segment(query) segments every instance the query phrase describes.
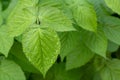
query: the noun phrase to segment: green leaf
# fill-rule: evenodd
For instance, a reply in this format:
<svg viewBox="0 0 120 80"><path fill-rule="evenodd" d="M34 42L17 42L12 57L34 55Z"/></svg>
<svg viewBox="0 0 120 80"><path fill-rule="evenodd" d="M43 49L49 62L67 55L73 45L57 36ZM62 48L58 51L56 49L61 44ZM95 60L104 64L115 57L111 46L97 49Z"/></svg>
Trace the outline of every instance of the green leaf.
<svg viewBox="0 0 120 80"><path fill-rule="evenodd" d="M111 41L115 43L120 45L120 19L114 17L108 16L104 16L102 20L102 23L104 27L104 31L106 35L107 38Z"/></svg>
<svg viewBox="0 0 120 80"><path fill-rule="evenodd" d="M9 27L9 32L11 36L17 36L21 34L26 31L27 28L31 27L36 24L41 25L40 27L43 28L50 28L56 31L68 31L75 30L72 25L72 21L68 18L66 16L63 12L58 9L54 7L46 7L36 6L34 5L36 4L32 4L31 0L30 3L28 0L28 4L26 4L22 2L19 1L17 5L10 15L7 21L7 23ZM31 3L31 5L27 5L29 4ZM34 0L33 2L34 3Z"/></svg>
<svg viewBox="0 0 120 80"><path fill-rule="evenodd" d="M94 5L95 10L97 14L98 20L101 16L101 19L103 15L110 15L114 12L110 10L112 9L110 9L108 8L104 0L88 0L90 3Z"/></svg>
<svg viewBox="0 0 120 80"><path fill-rule="evenodd" d="M84 29L91 31L96 32L97 28L97 19L95 11L92 5L90 4L85 0L71 0L74 1L70 4L72 7L71 6L74 18L78 25Z"/></svg>
<svg viewBox="0 0 120 80"><path fill-rule="evenodd" d="M2 25L3 21L2 15L0 15L0 27Z"/></svg>
<svg viewBox="0 0 120 80"><path fill-rule="evenodd" d="M70 71L65 70L65 63L58 63L60 64L57 63L53 65L53 66L48 72L46 76L45 80L80 80L80 69L78 68L79 69L68 70Z"/></svg>
<svg viewBox="0 0 120 80"><path fill-rule="evenodd" d="M58 37L55 31L51 30L47 29L49 30L43 30L39 28L34 28L29 30L23 35L22 42L23 46L23 50L25 54L31 63L45 76L45 75L48 70L53 64L56 60L58 55L60 52L60 42Z"/></svg>
<svg viewBox="0 0 120 80"><path fill-rule="evenodd" d="M74 50L77 44L79 43L80 39L80 33L78 32L61 32L63 33L59 33L60 40L61 42L61 50L60 55L62 60L63 62L63 60L70 52L70 51Z"/></svg>
<svg viewBox="0 0 120 80"><path fill-rule="evenodd" d="M120 80L120 75L119 77L120 73L120 67L119 63L120 65L120 60L116 59L111 59L113 60L108 60L107 62L106 59L103 63L103 64L98 63L98 64L95 65L99 65L96 67L100 67L99 66L100 65L104 66L102 67L98 70L99 75L101 76L101 80Z"/></svg>
<svg viewBox="0 0 120 80"><path fill-rule="evenodd" d="M17 5L9 16L7 20L7 24L9 27L9 32L10 36L14 36L13 37L20 35L29 27L34 23L36 18L35 19L35 15L34 17L33 14L35 11L32 7L31 9L33 12L32 14L29 10L29 9L24 8L23 10L22 5L18 4Z"/></svg>
<svg viewBox="0 0 120 80"><path fill-rule="evenodd" d="M120 9L119 4L120 6L120 0L105 0L106 3L109 8L110 8L115 12L119 14L120 14Z"/></svg>
<svg viewBox="0 0 120 80"><path fill-rule="evenodd" d="M0 0L0 27L3 21L2 14L2 4Z"/></svg>
<svg viewBox="0 0 120 80"><path fill-rule="evenodd" d="M39 72L28 60L23 52L21 43L14 41L14 43L10 51L10 53L8 57L8 59L14 60L19 66L20 64L20 66L23 70L28 72L39 73Z"/></svg>
<svg viewBox="0 0 120 80"><path fill-rule="evenodd" d="M0 66L0 80L26 80L23 72L19 66L12 61L6 60L2 60Z"/></svg>
<svg viewBox="0 0 120 80"><path fill-rule="evenodd" d="M90 49L97 54L101 56L106 57L107 45L107 39L104 33L100 28L97 33L87 32L89 31L83 31L82 35L83 33L83 37L82 37L84 42L89 49Z"/></svg>
<svg viewBox="0 0 120 80"><path fill-rule="evenodd" d="M2 14L4 17L5 18L7 18L12 11L16 5L18 1L19 0L11 0L8 7L6 7L8 8L4 10Z"/></svg>
<svg viewBox="0 0 120 80"><path fill-rule="evenodd" d="M10 2L10 0L0 0L0 1L2 4L2 10L3 12L6 8L7 9L8 6Z"/></svg>
<svg viewBox="0 0 120 80"><path fill-rule="evenodd" d="M72 17L72 12L68 6L66 4L64 0L40 0L40 6L42 7L46 6L49 7L53 7L57 8L62 11L65 15L66 16L70 19L72 20L73 16Z"/></svg>
<svg viewBox="0 0 120 80"><path fill-rule="evenodd" d="M36 7L37 3L38 5L39 0L21 0L19 1L21 6L25 8L30 7Z"/></svg>
<svg viewBox="0 0 120 80"><path fill-rule="evenodd" d="M114 52L118 50L119 49L119 45L114 43L110 41L109 40L108 47L108 51L110 52Z"/></svg>
<svg viewBox="0 0 120 80"><path fill-rule="evenodd" d="M80 67L84 65L88 62L91 60L89 59L92 59L94 55L94 53L88 48L86 46L82 41L79 41L78 45L75 47L74 46L74 50L73 48L71 52L68 52L71 54L68 54L67 59L66 66L67 70Z"/></svg>
<svg viewBox="0 0 120 80"><path fill-rule="evenodd" d="M63 1L64 0L40 0L40 6L41 6L45 7L43 6L54 7L60 9L62 9L63 3L62 5Z"/></svg>
<svg viewBox="0 0 120 80"><path fill-rule="evenodd" d="M21 43L22 41L22 35L15 37L16 40Z"/></svg>
<svg viewBox="0 0 120 80"><path fill-rule="evenodd" d="M39 10L39 19L43 28L46 27L50 28L56 31L75 31L75 30L72 25L72 21L68 18L66 16L63 12L56 8L52 7L41 7Z"/></svg>
<svg viewBox="0 0 120 80"><path fill-rule="evenodd" d="M0 52L6 56L7 58L8 54L8 53L13 43L13 37L9 37L8 34L7 30L8 32L7 27L9 26L4 25L0 27Z"/></svg>

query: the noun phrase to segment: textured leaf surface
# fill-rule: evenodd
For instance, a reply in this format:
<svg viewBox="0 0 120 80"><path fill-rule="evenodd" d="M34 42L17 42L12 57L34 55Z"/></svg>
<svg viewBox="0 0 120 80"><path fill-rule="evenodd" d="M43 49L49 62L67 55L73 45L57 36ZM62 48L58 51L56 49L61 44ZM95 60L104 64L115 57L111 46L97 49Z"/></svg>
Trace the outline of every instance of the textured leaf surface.
<svg viewBox="0 0 120 80"><path fill-rule="evenodd" d="M2 60L0 66L0 80L26 80L23 72L19 66L12 61L6 60Z"/></svg>
<svg viewBox="0 0 120 80"><path fill-rule="evenodd" d="M103 31L100 29L100 31L99 29L97 33L95 33L84 31L83 34L83 39L84 43L88 46L86 47L90 47L88 48L90 49L97 54L102 55L100 56L106 57L107 43L107 39Z"/></svg>
<svg viewBox="0 0 120 80"><path fill-rule="evenodd" d="M20 5L23 5L21 6L25 8L28 7L35 7L36 5L37 3L38 5L39 0L20 0L19 3L20 1Z"/></svg>
<svg viewBox="0 0 120 80"><path fill-rule="evenodd" d="M79 26L87 30L95 32L97 28L97 20L95 11L92 5L90 4L85 0L71 0L73 1L69 1L71 2L70 5L72 5L72 9L74 18ZM66 0L68 1L70 0Z"/></svg>
<svg viewBox="0 0 120 80"><path fill-rule="evenodd" d="M15 8L13 10L10 14L7 20L7 25L9 25L9 32L10 36L14 36L13 37L21 35L24 31L25 32L26 29L30 27L34 24L35 24L37 15L36 16L37 12L37 8L35 6L38 1L39 0L19 0L16 4ZM13 4L15 5L14 2ZM12 9L12 6L11 7Z"/></svg>
<svg viewBox="0 0 120 80"><path fill-rule="evenodd" d="M78 32L63 32L65 33L61 33L59 34L61 43L61 51L60 55L62 60L70 53L70 51L74 50L77 44L79 43L80 39L80 33Z"/></svg>
<svg viewBox="0 0 120 80"><path fill-rule="evenodd" d="M116 59L112 59L114 60L104 61L103 64L98 63L97 65L98 65L97 67L100 68L100 69L99 68L98 72L101 77L101 80L120 80L120 75L119 77L120 73L120 67L119 63L120 65L120 60ZM99 65L103 67L101 67L101 69L99 66Z"/></svg>
<svg viewBox="0 0 120 80"><path fill-rule="evenodd" d="M5 25L1 26L0 27L0 52L6 56L7 58L8 54L8 53L13 43L13 38L8 36L8 33L7 26Z"/></svg>
<svg viewBox="0 0 120 80"><path fill-rule="evenodd" d="M120 45L120 19L113 17L107 16L103 18L103 21L104 31L108 39L113 42Z"/></svg>
<svg viewBox="0 0 120 80"><path fill-rule="evenodd" d="M29 9L24 9L21 7L23 6L18 4L15 8L10 15L7 20L7 23L9 27L9 30L10 36L14 36L12 37L17 36L21 34L29 27L31 26L29 25L32 25L35 21L35 16L32 15L34 14L30 12ZM34 12L36 11L34 9L30 9Z"/></svg>
<svg viewBox="0 0 120 80"><path fill-rule="evenodd" d="M59 39L56 33L57 32L55 32L51 30L43 30L39 28L34 28L36 29L31 29L23 35L23 39L22 43L23 45L23 50L25 53L25 54L31 63L45 76L45 75L48 70L53 64L56 60L58 55L60 52L60 44Z"/></svg>
<svg viewBox="0 0 120 80"><path fill-rule="evenodd" d="M74 46L74 50L73 48L71 52L68 52L71 54L68 54L67 58L66 67L68 70L71 69L80 67L84 65L88 62L89 62L92 57L93 59L94 53L88 48L87 48L85 44L84 45L82 41L79 41L78 45L75 47Z"/></svg>
<svg viewBox="0 0 120 80"><path fill-rule="evenodd" d="M41 7L39 10L39 19L41 22L42 27L48 27L56 31L71 31L75 30L72 25L72 21L68 18L65 16L66 15L62 13L59 9L52 7Z"/></svg>
<svg viewBox="0 0 120 80"><path fill-rule="evenodd" d="M65 1L61 0L40 0L40 6L44 6L53 7L60 9L62 9L62 6L65 4L61 4Z"/></svg>
<svg viewBox="0 0 120 80"><path fill-rule="evenodd" d="M37 5L37 2L35 1L32 2L32 0L28 1L24 1L26 2L24 3L21 1L19 1L17 5L10 15L7 21L7 22L9 26L9 31L10 35L15 36L17 36L23 33L28 27L32 27L34 24L38 24L43 25L40 27L48 27L54 30L59 31L68 31L75 30L72 25L72 21L68 18L66 16L63 12L58 9L54 7L50 7L46 6L48 7L34 6ZM29 5L30 4L32 5Z"/></svg>
<svg viewBox="0 0 120 80"><path fill-rule="evenodd" d="M114 12L111 11L111 9L109 9L104 0L88 0L90 3L94 5L95 10L97 14L98 19L104 15L110 15Z"/></svg>
<svg viewBox="0 0 120 80"><path fill-rule="evenodd" d="M109 8L110 8L115 12L119 14L120 14L120 0L105 0L106 3Z"/></svg>

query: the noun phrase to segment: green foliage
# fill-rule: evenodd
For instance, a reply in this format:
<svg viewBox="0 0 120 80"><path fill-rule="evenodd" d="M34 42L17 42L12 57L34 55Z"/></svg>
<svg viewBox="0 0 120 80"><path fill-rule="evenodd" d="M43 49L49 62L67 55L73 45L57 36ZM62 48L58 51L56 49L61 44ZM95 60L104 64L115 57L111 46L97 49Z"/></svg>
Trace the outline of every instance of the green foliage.
<svg viewBox="0 0 120 80"><path fill-rule="evenodd" d="M80 67L84 65L88 62L89 62L92 57L93 59L94 53L87 47L86 46L82 41L80 42L79 43L76 47L75 45L74 49L70 52L69 53L68 57L67 55L67 59L66 66L67 70Z"/></svg>
<svg viewBox="0 0 120 80"><path fill-rule="evenodd" d="M95 11L92 5L90 4L85 0L72 0L75 1L69 4L69 5L72 11L73 15L74 18L77 24L81 27L87 30L91 31L96 32L97 26L97 20ZM68 1L69 3L69 0Z"/></svg>
<svg viewBox="0 0 120 80"><path fill-rule="evenodd" d="M106 3L109 8L110 8L117 13L120 14L120 7L119 9L120 1L118 0L105 0Z"/></svg>
<svg viewBox="0 0 120 80"><path fill-rule="evenodd" d="M119 77L120 77L119 75L120 75L120 72L119 71L120 71L120 65L119 64L120 64L120 60L117 59L112 59L112 60L104 60L104 59L103 60L99 58L94 59L97 61L95 62L96 70L99 74L101 76L101 80L119 80ZM97 62L98 60L101 60L101 63L99 63ZM101 64L102 63L102 64Z"/></svg>
<svg viewBox="0 0 120 80"><path fill-rule="evenodd" d="M7 58L8 54L8 53L13 43L13 38L8 36L8 31L7 33L8 30L6 25L2 25L0 28L0 52L3 53Z"/></svg>
<svg viewBox="0 0 120 80"><path fill-rule="evenodd" d="M25 77L23 72L19 66L15 63L13 61L7 60L1 60L0 63L1 63L0 66L0 80L25 80Z"/></svg>
<svg viewBox="0 0 120 80"><path fill-rule="evenodd" d="M88 45L88 49L89 48L94 52L97 54L102 55L100 56L106 57L107 43L107 39L104 33L101 29L100 30L99 28L97 33L87 32L89 31L84 31L82 32L83 36L84 37L82 37L84 42L86 45L87 47Z"/></svg>
<svg viewBox="0 0 120 80"><path fill-rule="evenodd" d="M45 75L48 70L56 60L58 55L60 52L60 42L58 37L55 31L51 30L47 29L49 30L43 30L38 27L38 28L27 30L29 31L24 34L22 40L23 38L22 42L23 46L23 50L26 56L33 65L40 70L43 75L45 76Z"/></svg>
<svg viewBox="0 0 120 80"><path fill-rule="evenodd" d="M0 80L120 80L120 46L120 9L119 4L120 6L120 0L0 0Z"/></svg>
<svg viewBox="0 0 120 80"><path fill-rule="evenodd" d="M107 16L106 15L103 19L104 27L104 31L106 35L106 36L109 40L114 42L115 43L120 45L120 32L119 34L120 30L120 19L115 17ZM113 36L113 34L114 34L114 35Z"/></svg>

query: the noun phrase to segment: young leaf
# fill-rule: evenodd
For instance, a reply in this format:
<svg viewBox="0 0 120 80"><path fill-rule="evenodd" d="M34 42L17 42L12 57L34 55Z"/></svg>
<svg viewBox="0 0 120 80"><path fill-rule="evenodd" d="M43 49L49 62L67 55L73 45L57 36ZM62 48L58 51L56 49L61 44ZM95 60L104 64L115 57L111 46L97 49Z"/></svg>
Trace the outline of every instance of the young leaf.
<svg viewBox="0 0 120 80"><path fill-rule="evenodd" d="M31 1L29 2L28 0L28 4L30 4L31 2L31 5L24 4L23 2L18 2L18 3L15 9L13 10L8 19L7 22L10 27L9 26L9 31L10 35L15 36L17 36L23 33L23 31L24 33L26 29L34 25L35 24L42 25L41 28L43 28L47 27L52 29L56 31L70 31L75 30L72 25L72 21L67 17L66 16L63 12L58 9L54 7L48 7L44 6L44 7L39 6L35 6L34 3L32 7L32 2Z"/></svg>
<svg viewBox="0 0 120 80"><path fill-rule="evenodd" d="M3 25L1 26L0 27L0 52L3 54L7 57L8 55L8 53L13 43L13 37L9 37L8 35L8 31L7 27L9 26Z"/></svg>
<svg viewBox="0 0 120 80"><path fill-rule="evenodd" d="M67 70L80 67L84 65L88 62L91 60L89 59L92 59L94 55L94 53L88 48L86 46L82 41L79 41L78 45L75 47L74 46L74 50L73 48L71 52L68 52L71 54L68 54L67 59L66 66Z"/></svg>
<svg viewBox="0 0 120 80"><path fill-rule="evenodd" d="M0 62L1 62L0 67L0 80L26 80L23 72L19 66L15 63L12 61L7 60L3 60L1 61Z"/></svg>
<svg viewBox="0 0 120 80"><path fill-rule="evenodd" d="M45 75L48 70L53 64L56 60L58 55L60 52L60 42L58 37L55 31L51 30L47 29L49 30L43 30L39 28L34 28L32 29L31 29L24 34L22 40L23 38L22 42L23 46L23 50L26 56L33 65L45 76Z"/></svg>
<svg viewBox="0 0 120 80"><path fill-rule="evenodd" d="M106 3L109 8L110 8L115 12L119 14L120 14L120 9L119 4L120 6L120 0L105 0Z"/></svg>
<svg viewBox="0 0 120 80"><path fill-rule="evenodd" d="M104 31L106 35L107 38L111 41L115 43L120 45L120 19L118 18L113 17L109 16L105 16L102 18L102 22L104 23L102 23L104 27Z"/></svg>
<svg viewBox="0 0 120 80"><path fill-rule="evenodd" d="M7 24L9 27L9 32L10 36L14 36L13 37L20 35L29 27L35 22L36 17L32 15L34 14L33 13L35 13L35 11L32 7L31 9L33 12L32 14L29 10L30 9L23 9L23 6L19 4L17 4L17 5L14 9L10 15L7 20Z"/></svg>
<svg viewBox="0 0 120 80"><path fill-rule="evenodd" d="M104 33L100 28L97 33L87 32L89 31L84 31L82 32L83 36L83 38L82 36L83 40L87 47L89 47L89 49L90 49L97 54L101 56L106 57L107 45L107 39Z"/></svg>
<svg viewBox="0 0 120 80"><path fill-rule="evenodd" d="M74 2L69 4L71 5L69 6L73 6L71 7L73 14L74 18L78 25L83 28L90 31L96 32L97 28L97 20L95 11L92 5L87 2L87 0L71 0ZM66 0L68 1L70 0Z"/></svg>
<svg viewBox="0 0 120 80"><path fill-rule="evenodd" d="M72 23L72 21L68 18L66 16L63 12L56 8L52 7L41 7L39 10L39 19L42 26L43 27L47 27L52 29L56 31L75 31L75 28L73 28Z"/></svg>

